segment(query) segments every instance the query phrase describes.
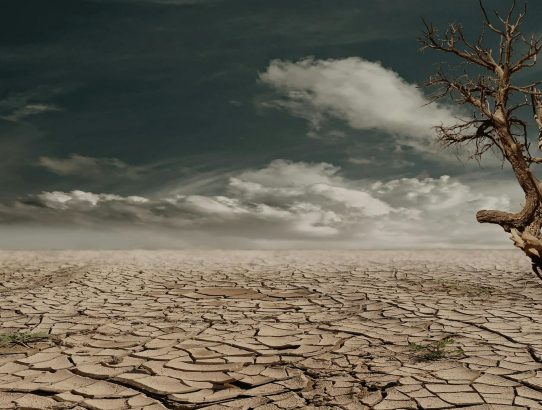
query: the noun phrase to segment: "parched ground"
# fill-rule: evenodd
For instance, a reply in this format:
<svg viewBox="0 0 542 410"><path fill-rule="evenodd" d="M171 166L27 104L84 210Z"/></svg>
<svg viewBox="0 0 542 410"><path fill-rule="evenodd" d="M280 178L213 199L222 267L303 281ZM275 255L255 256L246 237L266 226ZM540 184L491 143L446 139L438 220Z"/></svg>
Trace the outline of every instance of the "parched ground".
<svg viewBox="0 0 542 410"><path fill-rule="evenodd" d="M535 280L524 257L516 251L439 251L395 252L325 251L269 252L140 251L136 252L0 252L0 326L0 408L179 409L442 409L446 408L499 409L542 409L542 284ZM27 337L13 338L17 332L48 333L48 338L36 342Z"/></svg>

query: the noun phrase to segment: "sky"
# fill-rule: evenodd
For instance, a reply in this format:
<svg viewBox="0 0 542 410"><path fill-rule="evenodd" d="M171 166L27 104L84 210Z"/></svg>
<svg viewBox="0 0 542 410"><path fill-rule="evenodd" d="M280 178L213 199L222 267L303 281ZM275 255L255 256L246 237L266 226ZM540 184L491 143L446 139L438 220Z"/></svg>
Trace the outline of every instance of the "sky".
<svg viewBox="0 0 542 410"><path fill-rule="evenodd" d="M460 21L468 33L476 33L482 22L477 0L469 0L122 0L18 0L4 3L0 19L0 238L0 249L247 248L284 249L293 248L476 248L509 247L509 240L499 227L477 224L475 214L478 209L519 210L524 199L509 170L494 157L478 163L465 154L444 149L436 143L433 126L453 121L465 112L448 101L427 105L428 91L420 86L444 59L441 55L418 50L423 18L443 28L447 22ZM542 2L531 2L525 29L527 33L540 31L535 17L542 13ZM501 7L505 2L487 0L488 9Z"/></svg>

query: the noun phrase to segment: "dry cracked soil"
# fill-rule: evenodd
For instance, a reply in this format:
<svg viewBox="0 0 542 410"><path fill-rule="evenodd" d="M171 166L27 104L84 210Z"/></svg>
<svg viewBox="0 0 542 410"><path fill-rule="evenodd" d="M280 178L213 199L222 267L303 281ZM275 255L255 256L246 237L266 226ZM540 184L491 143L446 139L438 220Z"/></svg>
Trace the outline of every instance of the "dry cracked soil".
<svg viewBox="0 0 542 410"><path fill-rule="evenodd" d="M532 274L528 263L519 251L301 251L297 252L231 251L0 252L0 393L0 409L261 409L542 409L542 285ZM24 335L42 335L35 340Z"/></svg>

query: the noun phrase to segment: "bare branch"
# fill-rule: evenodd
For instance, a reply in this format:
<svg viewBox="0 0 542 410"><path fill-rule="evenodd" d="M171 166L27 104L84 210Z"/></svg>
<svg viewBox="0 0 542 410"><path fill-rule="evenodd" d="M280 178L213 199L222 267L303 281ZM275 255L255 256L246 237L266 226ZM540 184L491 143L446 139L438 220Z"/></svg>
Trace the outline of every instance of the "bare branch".
<svg viewBox="0 0 542 410"><path fill-rule="evenodd" d="M422 45L422 49L432 49L455 55L470 63L484 67L489 70L494 71L497 64L489 52L466 41L461 27L456 24L450 24L444 36L440 37L435 27L423 20L426 29L419 40ZM459 48L458 45L463 45L463 49Z"/></svg>
<svg viewBox="0 0 542 410"><path fill-rule="evenodd" d="M510 8L505 21L502 22L506 24L509 25L510 20L514 12L516 5L516 0L512 0L512 4Z"/></svg>
<svg viewBox="0 0 542 410"><path fill-rule="evenodd" d="M521 39L524 43L528 45L529 49L511 68L511 72L516 72L521 70L527 68L533 67L536 63L538 55L542 49L542 36L537 39L533 36L530 37L532 38L528 41L524 38Z"/></svg>
<svg viewBox="0 0 542 410"><path fill-rule="evenodd" d="M480 9L481 9L485 20L484 25L488 28L494 32L500 35L501 35L505 34L503 32L494 27L483 4L482 0L479 0Z"/></svg>

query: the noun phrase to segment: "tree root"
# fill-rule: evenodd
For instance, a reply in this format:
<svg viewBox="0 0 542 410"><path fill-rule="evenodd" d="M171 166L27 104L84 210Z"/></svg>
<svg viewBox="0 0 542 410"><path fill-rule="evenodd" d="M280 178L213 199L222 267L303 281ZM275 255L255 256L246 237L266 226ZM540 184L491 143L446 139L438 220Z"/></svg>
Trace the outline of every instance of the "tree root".
<svg viewBox="0 0 542 410"><path fill-rule="evenodd" d="M538 278L542 281L542 276L541 269L542 271L542 266L539 261L538 263L533 262L532 265L532 270Z"/></svg>
<svg viewBox="0 0 542 410"><path fill-rule="evenodd" d="M527 231L520 232L512 227L510 237L513 241L515 246L519 248L531 259L532 265L532 270L538 278L542 281L542 240Z"/></svg>

